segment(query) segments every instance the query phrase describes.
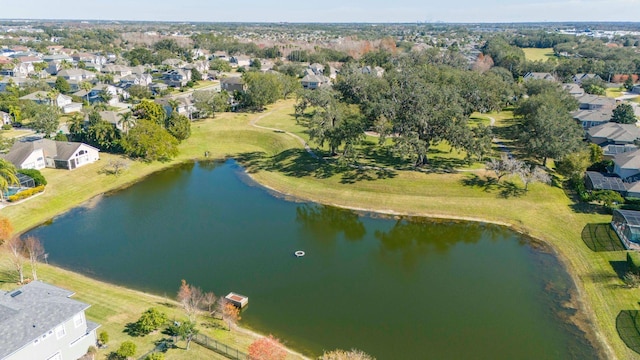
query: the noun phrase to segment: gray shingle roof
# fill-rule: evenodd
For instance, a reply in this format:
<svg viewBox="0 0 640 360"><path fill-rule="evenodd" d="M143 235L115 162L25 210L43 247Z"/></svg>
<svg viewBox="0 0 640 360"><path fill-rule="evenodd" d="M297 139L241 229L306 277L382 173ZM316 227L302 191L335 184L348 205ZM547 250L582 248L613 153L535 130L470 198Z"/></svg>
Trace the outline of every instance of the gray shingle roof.
<svg viewBox="0 0 640 360"><path fill-rule="evenodd" d="M618 143L633 143L636 139L640 138L640 129L634 124L607 123L590 128L588 132L590 138L599 138Z"/></svg>
<svg viewBox="0 0 640 360"><path fill-rule="evenodd" d="M68 298L74 293L63 289L37 281L34 281L15 291L0 294L0 358L6 357L32 342L57 326L73 318L73 316L87 309L90 305Z"/></svg>

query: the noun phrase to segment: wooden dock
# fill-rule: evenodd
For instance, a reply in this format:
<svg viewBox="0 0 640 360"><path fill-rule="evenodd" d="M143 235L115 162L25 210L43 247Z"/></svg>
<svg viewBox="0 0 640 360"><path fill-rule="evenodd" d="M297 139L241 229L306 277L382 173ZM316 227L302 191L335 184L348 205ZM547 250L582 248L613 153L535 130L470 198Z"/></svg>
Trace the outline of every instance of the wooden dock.
<svg viewBox="0 0 640 360"><path fill-rule="evenodd" d="M229 294L225 296L225 299L230 302L235 306L241 309L248 305L249 300L247 296L242 295L231 292Z"/></svg>

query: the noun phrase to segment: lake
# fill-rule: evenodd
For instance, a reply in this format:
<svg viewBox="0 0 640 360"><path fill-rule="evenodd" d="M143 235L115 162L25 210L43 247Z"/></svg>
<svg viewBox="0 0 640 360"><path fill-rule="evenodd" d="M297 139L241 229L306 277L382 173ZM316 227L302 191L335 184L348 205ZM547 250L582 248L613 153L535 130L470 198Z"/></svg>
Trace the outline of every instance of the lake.
<svg viewBox="0 0 640 360"><path fill-rule="evenodd" d="M250 297L249 307L243 312L241 325L263 333L272 333L294 349L308 355L320 355L323 350L358 348L380 359L594 359L598 358L581 331L564 321L573 311L562 306L569 298L574 285L555 256L510 229L490 224L379 216L308 203L288 201L254 184L234 161L185 164L157 174L120 192L91 201L28 233L42 239L50 263L109 282L174 298L182 279L222 297L232 290ZM304 249L306 256L297 259L293 252Z"/></svg>

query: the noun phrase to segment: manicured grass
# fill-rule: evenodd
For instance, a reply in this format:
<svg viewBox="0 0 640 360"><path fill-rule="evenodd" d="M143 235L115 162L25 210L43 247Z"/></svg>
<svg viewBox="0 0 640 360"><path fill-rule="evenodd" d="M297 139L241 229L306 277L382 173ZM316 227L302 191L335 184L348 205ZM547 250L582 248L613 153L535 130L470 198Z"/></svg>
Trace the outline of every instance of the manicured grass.
<svg viewBox="0 0 640 360"><path fill-rule="evenodd" d="M9 130L4 130L0 131L0 133L4 138L8 139L17 138L34 134L34 131L25 129L13 129Z"/></svg>
<svg viewBox="0 0 640 360"><path fill-rule="evenodd" d="M623 95L624 88L607 88L606 91L606 96L609 97L615 98L619 97Z"/></svg>
<svg viewBox="0 0 640 360"><path fill-rule="evenodd" d="M553 48L523 48L522 50L524 51L526 60L531 61L539 61L537 60L545 61L551 58L556 58L554 53Z"/></svg>
<svg viewBox="0 0 640 360"><path fill-rule="evenodd" d="M99 350L99 358L104 358L106 354L117 349L120 344L127 340L133 341L137 346L137 356L143 355L154 348L154 343L160 339L169 337L159 332L142 337L132 337L123 331L126 324L135 322L145 310L154 307L165 313L170 321L176 320L181 321L187 318L183 311L173 299L175 294L166 294L166 296L156 296L97 281L78 274L43 264L39 266L38 275L40 280L77 292L72 298L92 305L86 313L88 319L102 325L97 332L106 331L109 335L108 349ZM256 339L251 334L237 330L228 331L225 324L220 321L204 316L200 316L197 321L200 332L217 340L246 353L248 346ZM178 341L178 349L170 349L166 354L166 359L227 359L216 353L192 343L189 351L185 350L185 341ZM7 253L0 250L0 289L8 290L16 287L14 273L8 270L10 266ZM299 357L290 356L289 359L299 359ZM176 292L180 285L176 283ZM31 274L28 267L26 273Z"/></svg>
<svg viewBox="0 0 640 360"><path fill-rule="evenodd" d="M499 183L488 181L482 171L459 173L406 171L398 170L385 171L336 167L331 163L315 160L305 153L298 141L287 134L250 127L250 121L259 117L258 125L277 127L300 134L302 130L291 117L293 101L289 100L272 106L264 114L222 114L217 119L193 123L193 137L180 146L181 156L169 163L135 163L119 177L100 173L101 167L113 156L104 154L101 162L69 172L49 169L44 172L50 184L45 194L25 203L2 210L20 231L40 223L96 195L134 181L143 176L181 161L202 158L205 151L209 151L212 157L234 156L242 162L255 180L284 194L326 204L392 213L488 221L509 225L516 230L543 240L551 245L573 277L578 287L577 301L566 305L582 309L573 320L584 327L595 326L599 338L606 341L606 358L632 359L640 356L625 345L616 331L616 316L623 310L639 310L640 290L624 288L617 272L626 258L623 251L591 251L580 236L588 224L606 224L612 217L590 207L574 203L561 188L538 184L531 185L529 192L524 192L517 179L504 179ZM52 272L60 271L60 277L81 283L69 285L81 298L95 289L96 293L102 293L103 284L83 285L84 277L52 268ZM108 318L109 306L105 305L103 318L114 324L114 328L121 327L139 314L132 315L126 319ZM492 115L500 128L508 127L510 115L506 112ZM126 296L129 290L114 290L116 296ZM138 309L144 309L146 305L141 303ZM111 304L106 297L105 304Z"/></svg>

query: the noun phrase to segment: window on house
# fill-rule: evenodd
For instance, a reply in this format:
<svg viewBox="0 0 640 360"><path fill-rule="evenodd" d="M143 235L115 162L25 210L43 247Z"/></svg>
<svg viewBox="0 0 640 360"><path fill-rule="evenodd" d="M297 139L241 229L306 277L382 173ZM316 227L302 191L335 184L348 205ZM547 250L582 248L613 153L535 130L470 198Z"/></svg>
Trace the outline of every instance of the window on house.
<svg viewBox="0 0 640 360"><path fill-rule="evenodd" d="M65 328L64 325L57 326L55 330L57 338L59 339L65 336L66 334Z"/></svg>
<svg viewBox="0 0 640 360"><path fill-rule="evenodd" d="M83 314L81 313L74 316L74 324L76 328L81 326L84 323Z"/></svg>

